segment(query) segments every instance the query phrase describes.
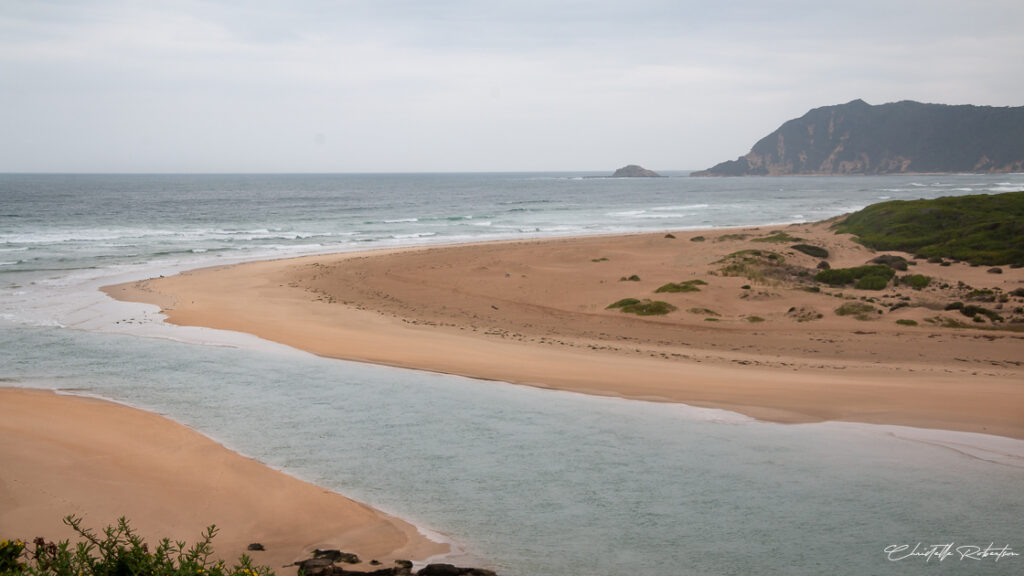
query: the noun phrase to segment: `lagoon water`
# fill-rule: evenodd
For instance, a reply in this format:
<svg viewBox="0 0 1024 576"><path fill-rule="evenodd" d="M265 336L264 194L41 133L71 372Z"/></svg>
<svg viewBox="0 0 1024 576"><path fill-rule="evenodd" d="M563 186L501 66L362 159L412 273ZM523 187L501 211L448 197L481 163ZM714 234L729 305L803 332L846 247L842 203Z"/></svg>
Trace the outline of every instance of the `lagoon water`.
<svg viewBox="0 0 1024 576"><path fill-rule="evenodd" d="M584 574L1015 574L1024 569L1024 557L927 559L884 553L888 545L1009 546L1024 554L1024 442L986 436L840 423L788 426L757 422L729 412L588 396L324 359L240 335L163 325L151 307L115 303L95 289L102 285L208 265L310 253L497 239L714 227L820 220L884 200L1024 189L1024 175L622 180L583 178L584 174L429 174L421 175L62 176L0 175L0 378L6 384L64 390L110 398L170 416L249 456L412 521L454 542L465 554L458 562L484 564L505 575Z"/></svg>

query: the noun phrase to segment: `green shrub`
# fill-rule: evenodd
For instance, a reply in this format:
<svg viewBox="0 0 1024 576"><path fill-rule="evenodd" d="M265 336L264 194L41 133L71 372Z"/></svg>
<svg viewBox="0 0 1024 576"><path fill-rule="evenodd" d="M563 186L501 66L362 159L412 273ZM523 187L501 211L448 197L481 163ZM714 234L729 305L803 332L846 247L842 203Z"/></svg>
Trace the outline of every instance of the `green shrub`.
<svg viewBox="0 0 1024 576"><path fill-rule="evenodd" d="M785 232L778 232L768 236L753 239L752 242L773 243L777 243L798 242L803 239L792 236Z"/></svg>
<svg viewBox="0 0 1024 576"><path fill-rule="evenodd" d="M881 276L866 276L857 280L854 287L857 289L866 290L882 290L888 285L889 279Z"/></svg>
<svg viewBox="0 0 1024 576"><path fill-rule="evenodd" d="M622 277L621 276L620 281L631 281L636 282L640 281L640 277L635 274L628 277Z"/></svg>
<svg viewBox="0 0 1024 576"><path fill-rule="evenodd" d="M749 316L743 319L751 323L758 323L763 322L766 320L765 319L759 316Z"/></svg>
<svg viewBox="0 0 1024 576"><path fill-rule="evenodd" d="M695 242L703 242L707 239L703 236L698 235L700 236L695 236L690 239L690 241Z"/></svg>
<svg viewBox="0 0 1024 576"><path fill-rule="evenodd" d="M223 562L211 562L212 549L211 542L217 533L216 526L209 526L198 542L187 549L185 541L173 543L168 539L163 539L152 552L124 518L119 519L117 524L106 528L100 537L92 531L82 527L80 518L69 516L63 520L82 540L73 547L67 539L59 543L47 542L41 538L35 539L33 552L29 553L24 543L4 541L0 546L0 575L55 576L273 576L268 567L253 565L249 557L242 555L237 564L229 568Z"/></svg>
<svg viewBox="0 0 1024 576"><path fill-rule="evenodd" d="M974 289L965 297L967 300L989 302L994 302L996 299L996 293L990 289Z"/></svg>
<svg viewBox="0 0 1024 576"><path fill-rule="evenodd" d="M900 285L904 284L909 286L915 290L921 290L928 286L932 280L929 276L918 274L914 274L912 275L907 275L900 277L898 281Z"/></svg>
<svg viewBox="0 0 1024 576"><path fill-rule="evenodd" d="M731 234L725 234L717 238L717 241L736 241L745 240L750 237L750 234L740 233L733 233Z"/></svg>
<svg viewBox="0 0 1024 576"><path fill-rule="evenodd" d="M689 308L688 312L695 314L710 316L714 316L716 317L721 315L713 310L706 308L693 307L695 308Z"/></svg>
<svg viewBox="0 0 1024 576"><path fill-rule="evenodd" d="M985 316L994 322L1000 322L1004 320L1004 318L996 312L976 305L966 305L959 308L960 312L965 316L973 318L977 321L980 316Z"/></svg>
<svg viewBox="0 0 1024 576"><path fill-rule="evenodd" d="M854 283L864 278L871 277L876 277L881 278L887 283L895 274L892 268L884 265L866 265L862 266L849 268L836 268L827 270L823 270L817 273L814 278L816 281L834 286L841 286ZM878 281L873 281L872 285L876 285ZM870 289L881 289L879 288L867 288Z"/></svg>
<svg viewBox="0 0 1024 576"><path fill-rule="evenodd" d="M875 307L869 304L860 302L846 302L834 311L838 316L846 316L851 315L860 320L868 320L872 317L869 314L876 311Z"/></svg>
<svg viewBox="0 0 1024 576"><path fill-rule="evenodd" d="M847 217L835 227L838 232L857 234L861 243L876 250L897 250L923 256L936 263L948 258L989 266L1024 264L1024 192L1001 193L939 198L930 200L890 201L872 205Z"/></svg>
<svg viewBox="0 0 1024 576"><path fill-rule="evenodd" d="M665 315L677 309L674 305L662 301L640 300L628 298L619 301L607 307L608 309L619 308L621 312L637 314L642 316L653 315Z"/></svg>
<svg viewBox="0 0 1024 576"><path fill-rule="evenodd" d="M806 244L795 244L790 248L816 258L826 259L829 257L829 253L827 249L812 245Z"/></svg>
<svg viewBox="0 0 1024 576"><path fill-rule="evenodd" d="M678 283L672 283L666 284L658 288L655 292L658 293L677 293L696 292L700 291L699 285L707 285L706 281L698 280L691 280Z"/></svg>
<svg viewBox="0 0 1024 576"><path fill-rule="evenodd" d="M900 320L896 320L896 324L906 326L917 326L918 324L915 320L909 319L898 319Z"/></svg>
<svg viewBox="0 0 1024 576"><path fill-rule="evenodd" d="M871 260L870 263L884 265L899 271L906 271L908 268L908 263L906 259L900 256L883 254Z"/></svg>
<svg viewBox="0 0 1024 576"><path fill-rule="evenodd" d="M639 304L641 301L635 298L625 298L613 303L606 307L606 309L622 308L628 306Z"/></svg>

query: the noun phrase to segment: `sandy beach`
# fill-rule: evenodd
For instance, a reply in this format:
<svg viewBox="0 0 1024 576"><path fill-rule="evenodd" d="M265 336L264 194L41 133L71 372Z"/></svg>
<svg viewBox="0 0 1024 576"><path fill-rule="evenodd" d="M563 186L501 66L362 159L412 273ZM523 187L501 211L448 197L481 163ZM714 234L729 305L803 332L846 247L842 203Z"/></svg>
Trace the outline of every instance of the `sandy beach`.
<svg viewBox="0 0 1024 576"><path fill-rule="evenodd" d="M904 274L924 274L933 280L923 291L902 286L876 291L818 285L809 279L821 260L790 248L796 241L826 248L831 268L858 266L879 255L843 235L834 234L827 222L778 227L573 238L520 241L317 256L213 268L104 288L114 298L156 304L172 323L245 332L325 356L589 393L727 409L765 420L793 423L833 420L893 424L1024 437L1024 335L988 321L975 323L944 306L985 289L1004 295L1024 285L1024 270L1005 268L1000 275L961 263L943 266L918 260ZM638 316L607 307L624 298L661 300L677 308L664 316ZM1024 298L1007 296L1005 303L984 303L1011 319ZM835 311L848 302L870 307L866 314L841 316ZM694 281L689 292L655 293L661 285Z"/></svg>
<svg viewBox="0 0 1024 576"><path fill-rule="evenodd" d="M334 548L357 553L364 561L362 569L373 569L367 562L374 558L389 566L394 559L422 560L448 551L448 545L430 541L408 523L238 455L193 430L153 414L106 401L28 389L0 388L0 502L0 534L7 538L62 540L75 536L61 521L70 513L84 517L84 525L98 532L124 515L152 547L163 537L195 543L209 524L216 524L220 531L213 541L214 555L231 565L243 552L282 575L296 572L282 566L307 557L314 548ZM266 551L246 552L248 544L262 543Z"/></svg>

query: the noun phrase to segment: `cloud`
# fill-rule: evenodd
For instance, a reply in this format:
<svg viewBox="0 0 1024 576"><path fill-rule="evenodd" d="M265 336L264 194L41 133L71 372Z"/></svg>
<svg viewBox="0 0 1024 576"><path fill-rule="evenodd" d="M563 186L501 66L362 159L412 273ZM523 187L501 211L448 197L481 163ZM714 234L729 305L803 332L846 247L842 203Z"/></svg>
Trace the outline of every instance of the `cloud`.
<svg viewBox="0 0 1024 576"><path fill-rule="evenodd" d="M728 1L716 3L554 0L483 3L466 0L426 2L183 2L174 4L105 2L7 2L0 23L0 126L9 137L0 142L0 171L333 171L506 170L606 169L628 160L663 169L703 167L742 154L762 135L810 108L862 98L875 104L899 99L1018 106L1024 80L1012 73L1024 42L1014 27L1024 14L1018 2L865 2L853 3Z"/></svg>

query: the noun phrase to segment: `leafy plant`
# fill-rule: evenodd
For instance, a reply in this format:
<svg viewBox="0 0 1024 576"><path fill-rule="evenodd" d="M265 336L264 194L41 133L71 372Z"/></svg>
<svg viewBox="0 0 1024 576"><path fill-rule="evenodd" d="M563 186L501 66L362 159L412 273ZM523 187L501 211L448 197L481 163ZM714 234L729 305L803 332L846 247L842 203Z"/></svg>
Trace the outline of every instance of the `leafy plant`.
<svg viewBox="0 0 1024 576"><path fill-rule="evenodd" d="M123 516L116 525L105 528L102 537L82 526L82 519L69 515L63 521L80 536L81 541L73 547L67 539L59 543L47 542L41 538L35 539L33 551L29 552L25 544L19 541L11 542L5 540L0 546L0 574L36 576L273 576L272 572L265 566L254 566L248 556L242 555L237 564L229 568L222 562L211 562L212 549L211 542L218 532L215 526L209 526L199 541L188 548L185 542L173 542L164 538L152 552Z"/></svg>

